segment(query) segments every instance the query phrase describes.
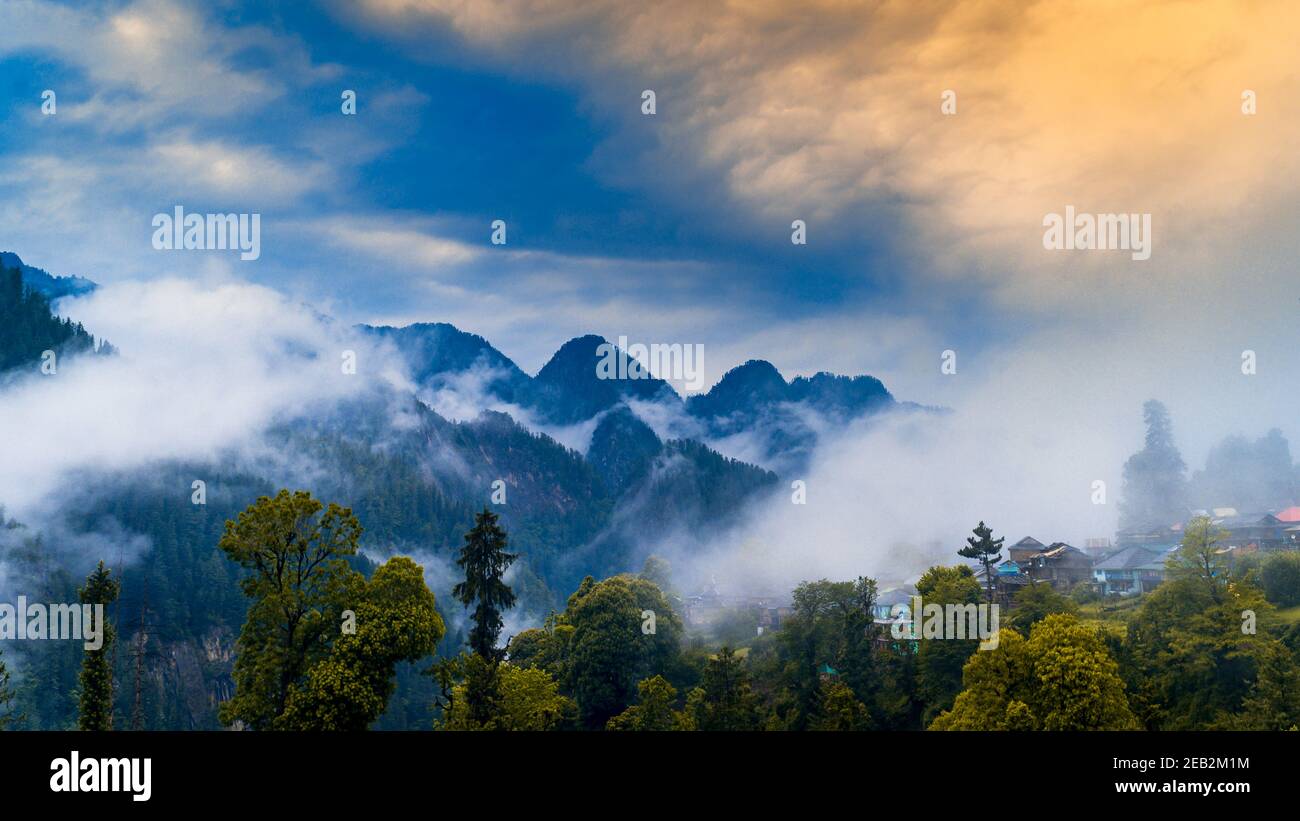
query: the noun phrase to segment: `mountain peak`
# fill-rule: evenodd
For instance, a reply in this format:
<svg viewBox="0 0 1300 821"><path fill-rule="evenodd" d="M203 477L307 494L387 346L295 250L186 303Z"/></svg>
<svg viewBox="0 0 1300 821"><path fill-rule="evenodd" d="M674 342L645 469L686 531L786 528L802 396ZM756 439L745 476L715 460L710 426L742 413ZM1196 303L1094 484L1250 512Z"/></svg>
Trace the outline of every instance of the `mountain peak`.
<svg viewBox="0 0 1300 821"><path fill-rule="evenodd" d="M636 369L614 368L619 375L628 374L628 378L607 378L598 367L605 358L611 356L621 359L627 354L600 336L591 334L571 339L559 348L534 379L534 405L545 410L553 422L570 423L590 418L599 412L615 406L626 396L647 400L677 395L666 382Z"/></svg>
<svg viewBox="0 0 1300 821"><path fill-rule="evenodd" d="M701 417L711 417L726 416L742 408L747 408L759 403L786 401L789 386L774 365L764 360L751 359L727 372L719 382L708 392L690 397L687 402L688 411L693 415Z"/></svg>
<svg viewBox="0 0 1300 821"><path fill-rule="evenodd" d="M490 382L492 390L507 402L517 402L528 381L527 375L510 359L490 344L485 338L459 329L448 323L416 323L400 327L359 325L364 333L390 341L405 357L411 369L413 379L418 383L435 389L451 375L477 368L486 368L493 372Z"/></svg>

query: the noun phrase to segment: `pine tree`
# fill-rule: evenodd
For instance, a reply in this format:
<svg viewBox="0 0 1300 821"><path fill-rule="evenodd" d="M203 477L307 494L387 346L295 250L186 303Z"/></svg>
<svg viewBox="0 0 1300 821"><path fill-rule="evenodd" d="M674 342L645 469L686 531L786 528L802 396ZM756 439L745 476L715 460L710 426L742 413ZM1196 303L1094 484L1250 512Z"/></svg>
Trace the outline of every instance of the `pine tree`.
<svg viewBox="0 0 1300 821"><path fill-rule="evenodd" d="M973 531L974 537L967 537L967 546L959 550L958 554L963 557L981 562L985 569L988 601L992 604L994 595L994 579L992 566L1002 558L1000 552L1005 538L992 539L992 529L988 527L981 521Z"/></svg>
<svg viewBox="0 0 1300 821"><path fill-rule="evenodd" d="M100 648L86 651L80 675L79 730L111 730L113 722L113 691L111 653L114 637L113 627L102 615L103 609L116 600L121 586L101 560L78 593L82 604L102 605L95 617L102 635Z"/></svg>
<svg viewBox="0 0 1300 821"><path fill-rule="evenodd" d="M742 659L728 646L724 646L707 664L703 673L702 686L695 691L689 705L696 730L704 731L730 731L757 730L760 726L758 699L754 694Z"/></svg>
<svg viewBox="0 0 1300 821"><path fill-rule="evenodd" d="M453 595L466 606L475 605L472 617L474 624L469 637L470 649L485 660L498 661L503 653L496 646L503 624L502 613L515 604L515 594L503 580L504 573L517 556L506 552L507 536L504 530L497 525L497 516L486 508L477 515L474 528L465 535L465 543L457 563L465 572L465 580L453 587Z"/></svg>
<svg viewBox="0 0 1300 821"><path fill-rule="evenodd" d="M1162 403L1156 400L1149 400L1144 405L1143 411L1146 430L1144 449L1130 456L1123 467L1123 494L1120 505L1120 529L1165 527L1183 520L1187 512L1186 500L1187 486L1185 475L1186 467L1173 440L1172 425L1168 411Z"/></svg>

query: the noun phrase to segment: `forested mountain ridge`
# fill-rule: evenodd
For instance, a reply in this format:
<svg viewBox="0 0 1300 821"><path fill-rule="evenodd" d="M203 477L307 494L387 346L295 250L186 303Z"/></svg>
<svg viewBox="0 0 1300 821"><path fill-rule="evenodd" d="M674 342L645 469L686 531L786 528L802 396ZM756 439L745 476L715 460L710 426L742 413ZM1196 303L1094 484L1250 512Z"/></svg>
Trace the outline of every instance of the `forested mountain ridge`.
<svg viewBox="0 0 1300 821"><path fill-rule="evenodd" d="M7 265L7 258L18 259L14 254L0 254L0 373L23 366L41 362L43 351L52 351L59 357L89 352L111 352L112 348L105 343L99 343L78 323L55 316L50 307L49 298L40 290L27 282L22 268Z"/></svg>
<svg viewBox="0 0 1300 821"><path fill-rule="evenodd" d="M735 525L748 507L780 489L775 473L725 456L688 436L661 436L630 409L628 401L667 402L687 419L687 404L661 379L609 380L595 376L602 337L580 336L563 345L534 378L483 339L444 323L423 323L402 328L361 328L363 333L393 343L420 392L416 395L368 395L319 414L250 433L269 452L293 455L284 465L231 453L207 462L163 462L128 471L98 471L75 477L85 496L33 529L12 521L0 537L0 555L12 583L33 595L75 600L75 582L100 558L121 575L122 590L112 612L122 640L114 659L118 712L143 728L216 728L216 706L230 695L233 640L245 615L238 570L215 547L226 521L260 497L291 486L352 508L365 527L357 568L367 573L387 555L413 555L423 565L449 629L441 649L455 653L464 617L446 586L452 562L477 509L493 506L519 555L510 579L520 597L511 623L538 624L588 575L602 577L639 567L645 556L645 535L679 528L705 539ZM54 644L20 650L13 661L23 671L24 727L69 727L75 718L76 652ZM35 339L63 351L96 350L94 338L76 323L54 317L44 296L22 283L19 269L5 270L5 309L23 320L0 324L3 348L30 365ZM552 425L591 421L593 432L583 453L501 411L482 409L471 418L449 420L427 403L439 391L464 390L465 376L479 376L492 396ZM377 727L428 727L431 683L409 667L399 667L397 694ZM206 501L195 505L190 490L196 479L205 483ZM813 393L802 388L783 399L799 401Z"/></svg>
<svg viewBox="0 0 1300 821"><path fill-rule="evenodd" d="M18 269L21 273L25 285L41 294L51 302L65 296L75 296L85 294L95 290L97 283L79 276L55 276L42 269L28 265L15 253L7 251L0 251L0 267L5 268Z"/></svg>

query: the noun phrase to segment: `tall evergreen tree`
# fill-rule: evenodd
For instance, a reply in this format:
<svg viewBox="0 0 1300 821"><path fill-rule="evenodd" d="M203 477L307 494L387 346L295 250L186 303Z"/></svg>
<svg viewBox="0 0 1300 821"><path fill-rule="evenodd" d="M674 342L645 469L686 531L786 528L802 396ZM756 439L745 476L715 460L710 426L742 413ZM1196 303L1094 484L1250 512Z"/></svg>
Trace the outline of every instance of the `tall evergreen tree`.
<svg viewBox="0 0 1300 821"><path fill-rule="evenodd" d="M1187 511L1186 504L1187 484L1185 476L1186 467L1173 441L1172 426L1168 411L1162 403L1156 400L1149 400L1144 405L1143 412L1146 432L1144 449L1130 456L1123 468L1123 493L1120 505L1120 529L1165 527L1183 520Z"/></svg>
<svg viewBox="0 0 1300 821"><path fill-rule="evenodd" d="M467 607L475 605L472 617L474 624L469 636L469 644L474 653L486 660L498 661L504 652L496 647L503 625L503 612L514 605L516 596L503 579L505 572L518 556L505 551L507 544L507 534L497 523L498 516L486 508L476 516L475 526L465 536L465 544L457 561L458 565L465 570L465 580L453 587L453 595Z"/></svg>
<svg viewBox="0 0 1300 821"><path fill-rule="evenodd" d="M692 692L688 700L688 709L696 730L703 731L733 731L756 730L760 728L758 698L752 691L750 680L743 661L730 647L724 646L708 662L703 674L702 686Z"/></svg>
<svg viewBox="0 0 1300 821"><path fill-rule="evenodd" d="M957 551L960 556L978 561L982 564L985 570L988 602L992 603L994 596L994 582L993 565L1002 559L1000 552L1005 538L992 539L992 529L988 527L981 520L973 532L973 537L967 537L967 546Z"/></svg>
<svg viewBox="0 0 1300 821"><path fill-rule="evenodd" d="M113 627L106 619L96 615L97 626L102 633L101 647L86 651L80 675L80 690L78 727L82 730L111 730L113 722L113 691L111 653L114 637ZM117 600L120 590L120 583L112 577L101 559L79 592L80 601L84 604L107 606Z"/></svg>

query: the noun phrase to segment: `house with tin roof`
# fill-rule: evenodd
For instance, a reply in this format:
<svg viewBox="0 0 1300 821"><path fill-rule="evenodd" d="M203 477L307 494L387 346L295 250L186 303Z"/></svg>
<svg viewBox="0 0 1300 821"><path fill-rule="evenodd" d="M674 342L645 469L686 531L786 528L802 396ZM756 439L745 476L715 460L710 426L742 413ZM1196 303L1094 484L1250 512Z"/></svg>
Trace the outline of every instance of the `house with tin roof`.
<svg viewBox="0 0 1300 821"><path fill-rule="evenodd" d="M1148 592L1164 581L1166 573L1165 563L1168 550L1136 545L1124 548L1093 566L1093 579L1098 584L1103 595L1117 594L1126 595Z"/></svg>

